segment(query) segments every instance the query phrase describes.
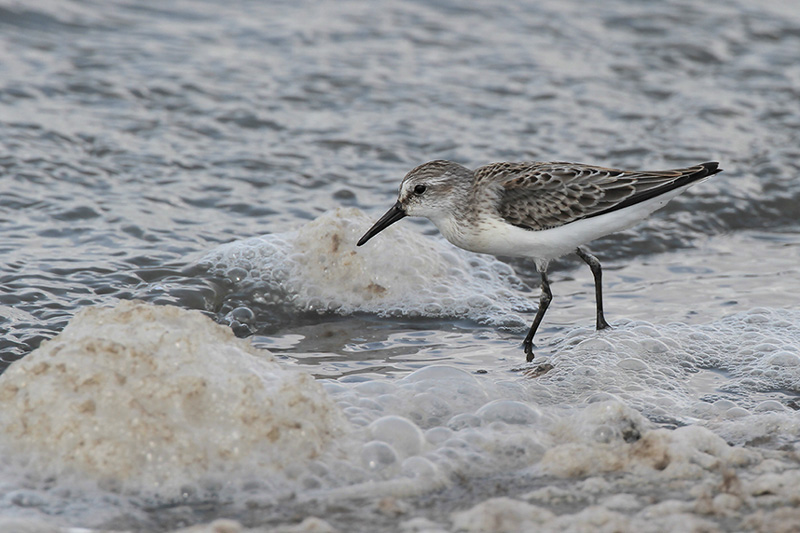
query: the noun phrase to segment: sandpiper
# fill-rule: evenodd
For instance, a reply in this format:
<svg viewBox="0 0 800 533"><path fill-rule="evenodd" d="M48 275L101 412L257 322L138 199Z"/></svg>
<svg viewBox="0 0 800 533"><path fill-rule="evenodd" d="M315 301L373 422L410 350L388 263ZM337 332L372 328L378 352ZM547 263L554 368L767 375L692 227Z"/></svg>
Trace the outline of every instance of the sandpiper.
<svg viewBox="0 0 800 533"><path fill-rule="evenodd" d="M451 161L435 160L414 168L402 180L397 201L363 236L356 245L361 246L382 230L406 216L425 217L432 221L448 241L464 249L479 253L532 258L541 277L541 293L539 307L523 344L527 362L533 360L533 338L552 299L547 269L550 260L574 251L590 267L595 284L597 330L608 327L603 311L600 262L583 245L602 236L631 227L693 185L721 171L717 162L709 162L686 168L660 171L629 171L565 162L510 162L494 163L472 170Z"/></svg>

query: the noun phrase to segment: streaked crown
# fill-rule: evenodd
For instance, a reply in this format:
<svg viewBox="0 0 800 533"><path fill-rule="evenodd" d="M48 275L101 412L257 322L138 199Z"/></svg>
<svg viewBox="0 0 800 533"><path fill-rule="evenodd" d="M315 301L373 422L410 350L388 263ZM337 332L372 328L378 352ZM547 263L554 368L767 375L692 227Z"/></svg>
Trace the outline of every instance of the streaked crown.
<svg viewBox="0 0 800 533"><path fill-rule="evenodd" d="M473 172L469 169L454 162L443 160L435 160L416 167L406 175L401 183L398 200L408 215L435 218L443 211L451 210L462 201L470 189L473 178Z"/></svg>

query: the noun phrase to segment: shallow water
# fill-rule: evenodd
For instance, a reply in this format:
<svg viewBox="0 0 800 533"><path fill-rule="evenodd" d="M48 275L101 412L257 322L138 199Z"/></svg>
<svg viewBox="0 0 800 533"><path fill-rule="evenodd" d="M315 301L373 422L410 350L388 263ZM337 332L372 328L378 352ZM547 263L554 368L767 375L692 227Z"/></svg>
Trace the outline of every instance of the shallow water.
<svg viewBox="0 0 800 533"><path fill-rule="evenodd" d="M775 501L765 504L755 487L735 510L719 505L706 513L697 503L722 470L706 469L668 487L632 459L617 458L621 470L555 472L560 445L588 446L592 439L565 437L559 419L605 434L586 411L593 393L612 395L615 428L633 417L640 432L700 427L759 460L741 461L717 444L713 456L740 473L746 490L796 467L798 384L792 363L800 354L797 296L800 292L800 119L800 8L789 2L666 2L654 5L619 0L590 6L580 2L490 3L466 7L458 2L172 2L167 8L152 2L0 2L0 354L4 367L30 354L85 308L133 298L200 311L275 355L280 363L318 377L351 425L362 429L384 416L401 415L426 432L425 451L437 474L410 493L399 481L424 468L407 449L386 469L371 470L359 462L384 448L367 446L363 456L315 465L314 482L242 489L186 507L142 502L113 488L79 498L73 481L30 481L44 475L35 463L2 476L2 515L66 526L159 531L229 516L251 527L278 527L315 514L341 530L468 529L455 514L496 496L517 497L556 516L522 519L564 530L600 508L635 528L657 504L723 529L749 528L798 494L776 490ZM453 248L426 222L406 219L351 255L356 238L392 204L398 182L411 167L439 157L474 166L501 160L570 160L624 168L666 168L717 159L725 172L697 186L632 230L597 241L590 246L603 262L607 317L616 328L595 334L591 274L575 257L565 257L552 266L554 300L536 340L536 363L556 366L540 378L528 378L520 344L536 306L538 277L530 261L483 258ZM514 400L542 413L534 434L492 427L491 401ZM462 375L442 373L443 391L418 390L403 380L430 367L460 369L479 383L462 390ZM483 420L476 430L445 447L437 438L472 414ZM501 437L522 442L519 461L501 458ZM357 492L369 480L383 482L380 495ZM465 456L495 467L494 472L472 470ZM662 437L689 448L702 437ZM353 448L379 442L358 435ZM300 502L280 510L289 492ZM464 455L446 460L448 447ZM246 484L233 474L228 484Z"/></svg>

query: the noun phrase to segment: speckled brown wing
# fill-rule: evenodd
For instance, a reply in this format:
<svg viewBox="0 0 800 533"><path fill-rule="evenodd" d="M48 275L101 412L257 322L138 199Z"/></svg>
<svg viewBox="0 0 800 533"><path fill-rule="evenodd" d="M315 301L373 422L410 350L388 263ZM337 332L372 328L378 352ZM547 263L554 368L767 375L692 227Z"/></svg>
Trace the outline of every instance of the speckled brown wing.
<svg viewBox="0 0 800 533"><path fill-rule="evenodd" d="M496 192L499 200L498 207L501 217L510 224L532 230L541 230L561 226L581 219L598 215L633 205L719 172L716 163L706 163L693 167L663 171L628 171L578 164L555 162L535 163L500 163L484 166L475 171L476 181Z"/></svg>

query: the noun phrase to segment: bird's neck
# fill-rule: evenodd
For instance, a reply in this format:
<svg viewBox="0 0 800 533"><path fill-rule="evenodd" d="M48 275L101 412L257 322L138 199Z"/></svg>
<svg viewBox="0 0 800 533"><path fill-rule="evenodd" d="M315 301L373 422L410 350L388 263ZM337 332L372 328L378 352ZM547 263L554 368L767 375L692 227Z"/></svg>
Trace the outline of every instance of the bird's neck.
<svg viewBox="0 0 800 533"><path fill-rule="evenodd" d="M468 231L475 226L464 219L463 213L448 213L441 214L435 217L430 217L430 219L446 239L453 244L459 247L467 249L471 249L471 241L473 236Z"/></svg>

